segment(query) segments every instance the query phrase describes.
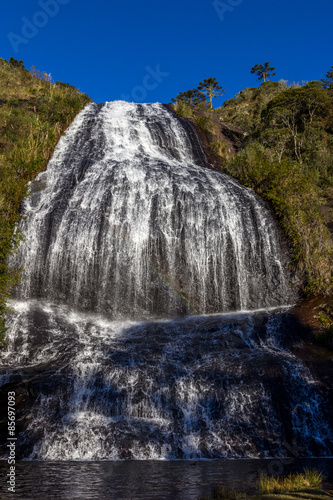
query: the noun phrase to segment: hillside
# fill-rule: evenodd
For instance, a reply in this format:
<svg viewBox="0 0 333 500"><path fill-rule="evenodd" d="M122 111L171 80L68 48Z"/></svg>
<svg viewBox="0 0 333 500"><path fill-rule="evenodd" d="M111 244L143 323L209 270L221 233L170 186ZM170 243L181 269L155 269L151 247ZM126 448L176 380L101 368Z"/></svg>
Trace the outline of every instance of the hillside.
<svg viewBox="0 0 333 500"><path fill-rule="evenodd" d="M7 257L17 244L19 239L19 235L13 235L15 226L20 217L19 210L21 202L28 192L27 183L45 168L47 162L52 155L59 138L78 112L90 101L89 97L70 85L60 82L53 83L50 75L34 69L31 72L25 69L22 61L17 61L11 58L10 62L0 58L0 342L3 337L4 329L4 315L6 311L6 299L10 292L10 288L19 278L6 264Z"/></svg>

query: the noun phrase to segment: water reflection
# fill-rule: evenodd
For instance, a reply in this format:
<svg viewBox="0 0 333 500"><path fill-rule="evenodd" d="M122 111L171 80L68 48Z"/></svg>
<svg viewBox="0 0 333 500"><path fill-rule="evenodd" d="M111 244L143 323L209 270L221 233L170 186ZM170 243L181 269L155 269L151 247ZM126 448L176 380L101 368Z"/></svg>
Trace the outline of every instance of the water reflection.
<svg viewBox="0 0 333 500"><path fill-rule="evenodd" d="M217 460L215 461L134 461L112 462L21 462L17 464L16 473L17 483L16 500L75 499L148 500L152 499L167 500L197 500L199 496L210 492L212 485L220 483L241 490L253 488L261 471L272 473L277 461L267 460ZM284 474L296 471L302 471L304 467L317 468L327 477L326 486L333 487L333 459L297 459L292 464L290 458L286 464L282 459L277 469ZM1 478L1 500L13 498L14 494L7 492L6 477L8 464L2 460L0 464Z"/></svg>

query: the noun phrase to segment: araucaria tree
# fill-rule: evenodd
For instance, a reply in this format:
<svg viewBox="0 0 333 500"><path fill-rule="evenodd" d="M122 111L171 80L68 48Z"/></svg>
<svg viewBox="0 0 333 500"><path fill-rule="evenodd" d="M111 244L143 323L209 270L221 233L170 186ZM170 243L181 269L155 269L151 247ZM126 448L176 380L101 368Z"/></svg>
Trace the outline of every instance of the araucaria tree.
<svg viewBox="0 0 333 500"><path fill-rule="evenodd" d="M22 60L19 61L12 57L10 57L9 61L8 61L10 65L14 67L14 68L25 69L24 64Z"/></svg>
<svg viewBox="0 0 333 500"><path fill-rule="evenodd" d="M191 89L185 92L180 92L176 97L176 99L173 98L170 100L174 103L178 103L182 102L190 106L195 106L201 103L202 102L206 101L206 96L197 89Z"/></svg>
<svg viewBox="0 0 333 500"><path fill-rule="evenodd" d="M323 85L323 87L329 89L333 89L333 64L331 68L326 74L326 78L325 79L321 79L321 81Z"/></svg>
<svg viewBox="0 0 333 500"><path fill-rule="evenodd" d="M265 62L264 65L260 64L261 65L256 64L255 66L251 68L251 73L253 74L257 74L258 77L258 81L264 80L264 82L271 76L275 76L275 72L271 73L271 72L275 70L275 67L271 67L269 66L269 62Z"/></svg>
<svg viewBox="0 0 333 500"><path fill-rule="evenodd" d="M212 99L215 97L221 96L225 93L225 89L221 86L219 86L219 84L216 78L211 77L199 83L198 90L202 93L209 97L209 106L211 110L213 107L212 103Z"/></svg>

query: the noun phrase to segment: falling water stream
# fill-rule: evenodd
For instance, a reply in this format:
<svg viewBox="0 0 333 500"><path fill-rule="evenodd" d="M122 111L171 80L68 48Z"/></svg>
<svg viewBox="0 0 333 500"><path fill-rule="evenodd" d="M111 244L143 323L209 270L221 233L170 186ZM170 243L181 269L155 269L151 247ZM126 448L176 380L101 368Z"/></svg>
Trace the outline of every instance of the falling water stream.
<svg viewBox="0 0 333 500"><path fill-rule="evenodd" d="M22 395L18 413L18 450L19 458L49 460L189 459L278 457L286 454L285 442L298 444L303 456L332 456L332 438L325 402L309 369L287 347L293 328L286 308L297 298L289 269L288 255L275 221L263 200L228 176L209 167L194 129L161 104L132 104L118 101L86 106L61 139L47 168L31 184L31 196L24 201L24 219L19 227L25 236L18 253L11 257L11 266L24 270L8 322L8 347L1 353L3 389L15 388Z"/></svg>

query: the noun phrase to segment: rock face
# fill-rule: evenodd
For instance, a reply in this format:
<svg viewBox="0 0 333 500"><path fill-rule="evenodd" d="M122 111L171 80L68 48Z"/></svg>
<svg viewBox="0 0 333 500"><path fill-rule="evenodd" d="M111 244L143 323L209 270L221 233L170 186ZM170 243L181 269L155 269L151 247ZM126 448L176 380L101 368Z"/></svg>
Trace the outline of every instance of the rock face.
<svg viewBox="0 0 333 500"><path fill-rule="evenodd" d="M193 128L180 122L161 104L141 105L119 102L88 105L62 138L47 170L31 184L32 196L25 201L24 242L10 263L25 270L9 322L7 350L2 353L2 398L9 390L17 392L18 457L53 460L88 459L151 459L284 456L287 444L295 441L305 455L330 455L333 449L325 402L311 373L288 349L288 335L295 327L287 313L269 310L295 301L286 255L275 222L265 204L251 192L224 174L205 168L207 161ZM6 438L2 433L4 456Z"/></svg>
<svg viewBox="0 0 333 500"><path fill-rule="evenodd" d="M243 457L272 457L290 455L296 445L301 456L329 456L332 452L331 429L329 423L329 408L324 401L325 394L303 362L289 352L290 332L294 335L297 326L290 315L282 312L240 313L233 315L196 316L174 320L163 320L137 323L108 321L98 316L79 314L63 307L33 301L14 304L16 311L11 329L10 362L23 368L8 370L8 382L2 387L3 413L7 391L15 391L17 395L18 438L17 453L19 458L55 460L228 458ZM4 427L1 437L3 457L6 453L6 433ZM29 339L21 334L29 331Z"/></svg>

